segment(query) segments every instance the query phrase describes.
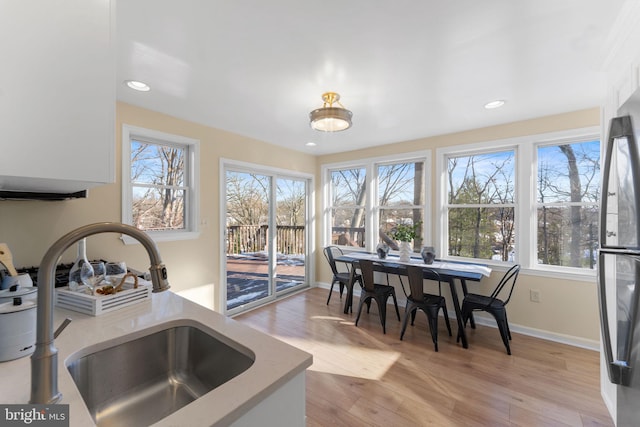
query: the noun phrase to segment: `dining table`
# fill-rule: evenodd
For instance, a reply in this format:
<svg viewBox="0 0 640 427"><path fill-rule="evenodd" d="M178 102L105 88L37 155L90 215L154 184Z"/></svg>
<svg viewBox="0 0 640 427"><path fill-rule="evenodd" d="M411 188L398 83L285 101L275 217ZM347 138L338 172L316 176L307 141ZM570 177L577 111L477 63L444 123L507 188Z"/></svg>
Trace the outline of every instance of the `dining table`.
<svg viewBox="0 0 640 427"><path fill-rule="evenodd" d="M335 262L341 262L350 265L351 277L347 289L343 313L347 314L352 311L353 301L353 292L360 260L364 259L375 260L374 269L381 272L406 277L407 265L414 265L422 267L425 279L438 279L432 272L436 272L440 279L448 283L455 312L458 328L457 336L464 348L468 348L468 342L462 318L461 305L457 290L456 282L459 281L464 296L468 293L467 281L480 282L482 278L490 276L492 270L488 265L457 261L436 259L430 264L425 264L422 258L411 257L409 262L401 262L398 256L389 254L385 258L381 258L376 254L359 251L345 253L335 258ZM473 317L470 317L471 326L475 326Z"/></svg>

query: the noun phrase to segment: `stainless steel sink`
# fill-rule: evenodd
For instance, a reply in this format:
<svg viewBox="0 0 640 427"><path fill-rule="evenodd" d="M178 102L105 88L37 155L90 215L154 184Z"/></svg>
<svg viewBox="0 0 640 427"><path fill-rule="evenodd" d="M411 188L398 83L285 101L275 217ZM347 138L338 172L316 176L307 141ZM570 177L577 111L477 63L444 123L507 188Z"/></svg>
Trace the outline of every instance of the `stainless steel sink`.
<svg viewBox="0 0 640 427"><path fill-rule="evenodd" d="M254 356L249 350L241 351L195 326L175 326L71 359L67 363L67 368L74 380L96 424L100 426L136 426L149 425L160 420L242 373L254 363Z"/></svg>

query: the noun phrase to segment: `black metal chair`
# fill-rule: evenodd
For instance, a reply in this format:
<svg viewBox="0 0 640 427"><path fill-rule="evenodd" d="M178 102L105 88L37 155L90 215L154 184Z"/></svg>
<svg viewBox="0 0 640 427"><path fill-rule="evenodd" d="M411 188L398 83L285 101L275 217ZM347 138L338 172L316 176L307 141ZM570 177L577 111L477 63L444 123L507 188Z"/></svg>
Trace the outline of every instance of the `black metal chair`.
<svg viewBox="0 0 640 427"><path fill-rule="evenodd" d="M362 259L359 263L362 279L362 289L360 297L360 301L355 326L357 326L359 321L363 305L367 303L367 314L369 311L372 298L378 305L379 314L384 333L386 334L386 311L387 301L390 295L393 299L398 320L400 321L400 316L394 287L389 285L384 285L375 283L374 278L374 264L381 265L370 260Z"/></svg>
<svg viewBox="0 0 640 427"><path fill-rule="evenodd" d="M402 340L406 330L409 316L411 316L411 325L414 325L416 314L418 310L422 310L426 315L435 349L436 353L438 350L438 313L442 309L449 335L452 336L451 328L447 310L445 298L441 294L441 280L439 275L436 271L429 269L429 279L438 282L439 295L425 293L423 287L424 273L426 269L416 266L407 266L407 274L409 282L410 292L407 299L400 340Z"/></svg>
<svg viewBox="0 0 640 427"><path fill-rule="evenodd" d="M344 288L349 286L351 279L351 268L348 264L340 263L345 265L342 270L338 268L335 258L343 254L343 252L338 246L328 246L323 249L324 255L331 268L333 275L331 286L326 305L329 305L335 283L339 283L340 297L342 299ZM356 273L353 284L358 281L362 285L362 280L360 275Z"/></svg>
<svg viewBox="0 0 640 427"><path fill-rule="evenodd" d="M461 310L463 324L465 325L472 315L473 311L484 311L492 315L496 320L500 333L503 342L509 355L511 355L510 344L511 336L507 318L506 307L512 295L521 266L515 263L504 275L494 290L489 296L469 293L464 297ZM507 295L505 299L499 299L501 294ZM476 328L472 322L472 328Z"/></svg>

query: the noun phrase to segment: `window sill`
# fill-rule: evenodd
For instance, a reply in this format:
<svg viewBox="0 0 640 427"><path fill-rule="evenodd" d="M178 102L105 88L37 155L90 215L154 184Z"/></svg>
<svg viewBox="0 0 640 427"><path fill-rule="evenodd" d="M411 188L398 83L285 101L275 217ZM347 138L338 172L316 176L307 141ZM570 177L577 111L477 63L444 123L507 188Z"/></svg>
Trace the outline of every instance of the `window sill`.
<svg viewBox="0 0 640 427"><path fill-rule="evenodd" d="M161 242L171 241L190 240L194 240L200 237L200 231L171 231L159 232L146 232L156 243ZM125 245L135 244L139 244L139 241L127 235L122 234L121 239Z"/></svg>
<svg viewBox="0 0 640 427"><path fill-rule="evenodd" d="M557 268L559 269L549 268L523 268L521 273L532 276L546 277L550 278L561 279L594 283L595 284L597 279L596 270L587 270L581 271L577 268L576 271L569 271L565 269Z"/></svg>
<svg viewBox="0 0 640 427"><path fill-rule="evenodd" d="M595 270L565 268L543 265L538 265L535 267L526 267L522 264L521 274L529 276L545 277L559 279L596 283L597 275ZM494 272L506 272L512 264L504 262L498 262L490 260L483 260L470 258L452 257L445 257L442 259L447 260L465 262L488 265Z"/></svg>

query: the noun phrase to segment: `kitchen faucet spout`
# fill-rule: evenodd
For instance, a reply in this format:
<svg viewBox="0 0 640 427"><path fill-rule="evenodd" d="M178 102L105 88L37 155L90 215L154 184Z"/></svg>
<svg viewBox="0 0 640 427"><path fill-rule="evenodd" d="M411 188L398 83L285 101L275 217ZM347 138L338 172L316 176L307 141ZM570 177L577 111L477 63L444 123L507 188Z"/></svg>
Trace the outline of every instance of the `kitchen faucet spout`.
<svg viewBox="0 0 640 427"><path fill-rule="evenodd" d="M56 265L59 259L66 250L79 240L92 235L109 232L126 234L138 240L146 250L149 256L151 265L149 269L153 286L153 292L159 292L169 289L166 270L154 241L144 232L132 226L120 223L108 222L102 222L83 226L76 229L63 236L49 248L42 259L38 272L36 343L34 352L31 356L31 392L30 403L52 404L58 402L62 396L58 389L58 365L57 350L54 344L53 309Z"/></svg>

